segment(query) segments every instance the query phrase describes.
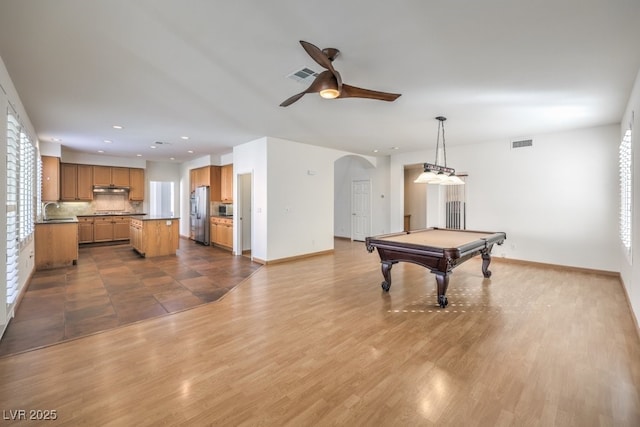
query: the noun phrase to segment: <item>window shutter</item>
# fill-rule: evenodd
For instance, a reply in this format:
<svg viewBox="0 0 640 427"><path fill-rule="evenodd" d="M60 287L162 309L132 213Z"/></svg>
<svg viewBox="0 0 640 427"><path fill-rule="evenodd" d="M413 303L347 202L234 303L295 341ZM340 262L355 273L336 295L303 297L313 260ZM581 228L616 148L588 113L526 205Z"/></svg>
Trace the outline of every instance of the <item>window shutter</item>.
<svg viewBox="0 0 640 427"><path fill-rule="evenodd" d="M17 298L18 284L18 257L19 253L18 242L18 219L17 215L18 197L18 154L19 132L19 125L15 117L9 112L7 123L7 163L6 167L7 181L6 206L7 226L6 240L7 274L6 280L7 294L7 304L13 304Z"/></svg>

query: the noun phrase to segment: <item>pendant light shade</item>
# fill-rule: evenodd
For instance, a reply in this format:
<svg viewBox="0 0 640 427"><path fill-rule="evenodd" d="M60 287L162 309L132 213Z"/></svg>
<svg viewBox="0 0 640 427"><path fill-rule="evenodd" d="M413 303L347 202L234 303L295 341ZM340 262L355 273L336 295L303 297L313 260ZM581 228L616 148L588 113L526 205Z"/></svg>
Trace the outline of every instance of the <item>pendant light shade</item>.
<svg viewBox="0 0 640 427"><path fill-rule="evenodd" d="M455 169L447 167L446 154L445 135L444 122L446 118L442 116L435 117L439 122L438 127L435 162L432 164L428 163L424 163L424 172L420 174L414 183L420 183L447 185L465 185L464 181L455 175ZM440 159L440 137L442 134L442 151L444 163L444 167L437 163Z"/></svg>

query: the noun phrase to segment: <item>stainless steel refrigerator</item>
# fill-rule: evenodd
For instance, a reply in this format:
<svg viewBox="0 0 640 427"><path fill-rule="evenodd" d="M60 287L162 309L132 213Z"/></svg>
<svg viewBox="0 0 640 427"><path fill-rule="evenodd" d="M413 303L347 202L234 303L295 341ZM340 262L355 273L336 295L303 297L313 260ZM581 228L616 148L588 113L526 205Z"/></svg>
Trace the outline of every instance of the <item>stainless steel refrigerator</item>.
<svg viewBox="0 0 640 427"><path fill-rule="evenodd" d="M210 188L207 186L201 186L197 187L192 198L191 215L190 217L192 222L191 227L194 234L194 240L208 246L210 243L210 194Z"/></svg>

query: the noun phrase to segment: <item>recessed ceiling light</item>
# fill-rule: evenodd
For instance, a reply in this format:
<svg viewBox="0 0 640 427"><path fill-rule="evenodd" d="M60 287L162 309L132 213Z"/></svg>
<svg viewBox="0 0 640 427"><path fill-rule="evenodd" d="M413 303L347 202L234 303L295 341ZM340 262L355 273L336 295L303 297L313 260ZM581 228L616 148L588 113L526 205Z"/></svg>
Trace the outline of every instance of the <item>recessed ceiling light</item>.
<svg viewBox="0 0 640 427"><path fill-rule="evenodd" d="M170 160L175 160L175 158L174 157L170 157Z"/></svg>
<svg viewBox="0 0 640 427"><path fill-rule="evenodd" d="M154 145L151 145L150 147L151 149L155 149L158 148Z"/></svg>
<svg viewBox="0 0 640 427"><path fill-rule="evenodd" d="M390 148L393 150L397 150L400 148L396 146L395 146Z"/></svg>
<svg viewBox="0 0 640 427"><path fill-rule="evenodd" d="M142 155L140 154L136 154L137 157L142 157Z"/></svg>
<svg viewBox="0 0 640 427"><path fill-rule="evenodd" d="M186 140L190 139L189 138L188 136L181 136L181 139Z"/></svg>
<svg viewBox="0 0 640 427"><path fill-rule="evenodd" d="M377 153L380 151L378 149L374 149L373 151L372 149L373 153Z"/></svg>
<svg viewBox="0 0 640 427"><path fill-rule="evenodd" d="M113 141L107 139L103 141L105 142L103 143L111 144Z"/></svg>
<svg viewBox="0 0 640 427"><path fill-rule="evenodd" d="M192 150L188 150L189 155L190 154L193 154L195 152Z"/></svg>
<svg viewBox="0 0 640 427"><path fill-rule="evenodd" d="M119 125L114 125L112 127L115 129L119 129L117 130L123 129L123 126Z"/></svg>
<svg viewBox="0 0 640 427"><path fill-rule="evenodd" d="M61 142L62 140L58 138L52 138L52 141L55 142Z"/></svg>
<svg viewBox="0 0 640 427"><path fill-rule="evenodd" d="M104 150L99 150L96 152L100 153L104 153Z"/></svg>

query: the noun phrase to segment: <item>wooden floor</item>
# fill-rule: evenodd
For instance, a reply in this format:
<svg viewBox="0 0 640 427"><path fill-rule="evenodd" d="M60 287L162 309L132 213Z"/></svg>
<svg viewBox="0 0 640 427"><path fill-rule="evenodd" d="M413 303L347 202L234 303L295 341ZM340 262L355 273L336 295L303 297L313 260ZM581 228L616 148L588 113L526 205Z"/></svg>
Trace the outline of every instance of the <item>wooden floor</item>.
<svg viewBox="0 0 640 427"><path fill-rule="evenodd" d="M0 343L0 356L48 345L125 325L142 320L173 313L217 300L261 266L245 258L232 256L230 252L216 247L204 246L183 238L175 256L142 258L127 244L111 246L84 246L80 248L78 265L49 270L37 271L32 278L21 302Z"/></svg>
<svg viewBox="0 0 640 427"><path fill-rule="evenodd" d="M378 255L367 253L363 243L337 240L334 254L263 267L216 302L25 353L0 359L0 401L5 410L56 410L57 420L46 425L162 425L299 426L316 425L381 426L640 426L640 343L619 280L615 277L493 261L491 279L483 279L479 259L470 260L454 270L448 290L449 308L436 308L435 277L417 265L401 263L392 267L393 284L388 294L382 291Z"/></svg>

